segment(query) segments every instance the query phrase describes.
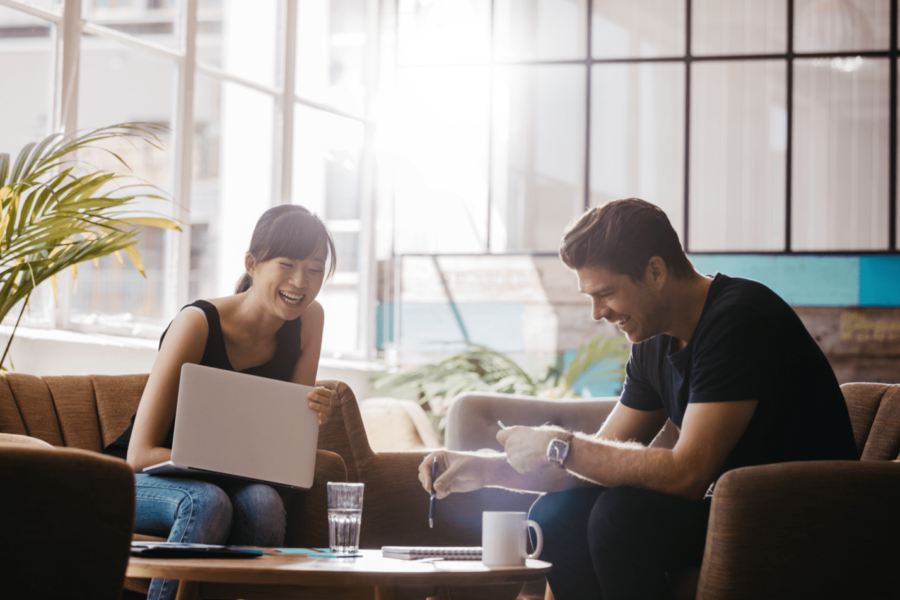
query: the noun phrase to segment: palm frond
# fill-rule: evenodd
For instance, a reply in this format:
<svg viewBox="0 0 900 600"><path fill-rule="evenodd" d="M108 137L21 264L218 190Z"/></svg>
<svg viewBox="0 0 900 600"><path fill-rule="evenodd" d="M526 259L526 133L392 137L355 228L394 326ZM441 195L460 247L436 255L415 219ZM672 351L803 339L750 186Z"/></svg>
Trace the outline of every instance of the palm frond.
<svg viewBox="0 0 900 600"><path fill-rule="evenodd" d="M21 150L11 167L8 154L0 154L0 321L21 301L27 301L35 287L49 279L53 284L55 297L55 277L69 267L76 274L78 263L125 251L139 272L144 273L143 262L137 247L142 226L180 230L178 224L170 219L137 209L137 201L144 199L168 199L158 188L146 182L136 185L119 185L119 179L134 177L100 169L84 171L84 163L78 163L78 152L89 149L106 152L131 171L123 157L101 144L112 139L147 144L162 150L162 144L157 134L166 128L147 123L126 123L67 135L51 135L38 142L28 144ZM5 351L0 364L6 360Z"/></svg>
<svg viewBox="0 0 900 600"><path fill-rule="evenodd" d="M565 390L578 390L590 384L590 380L602 379L620 373L624 374L624 365L630 351L623 343L621 338L600 335L588 341L581 345L575 357L562 374L560 378L560 386ZM607 363L613 365L606 369L598 370L596 364Z"/></svg>

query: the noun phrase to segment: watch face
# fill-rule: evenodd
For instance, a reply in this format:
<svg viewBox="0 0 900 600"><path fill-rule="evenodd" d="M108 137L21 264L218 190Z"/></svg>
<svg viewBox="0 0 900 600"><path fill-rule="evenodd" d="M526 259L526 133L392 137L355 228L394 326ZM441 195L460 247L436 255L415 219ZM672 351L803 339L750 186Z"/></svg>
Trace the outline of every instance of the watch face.
<svg viewBox="0 0 900 600"><path fill-rule="evenodd" d="M562 466L568 453L568 448L569 444L565 441L560 439L553 439L548 447L548 460L549 460Z"/></svg>

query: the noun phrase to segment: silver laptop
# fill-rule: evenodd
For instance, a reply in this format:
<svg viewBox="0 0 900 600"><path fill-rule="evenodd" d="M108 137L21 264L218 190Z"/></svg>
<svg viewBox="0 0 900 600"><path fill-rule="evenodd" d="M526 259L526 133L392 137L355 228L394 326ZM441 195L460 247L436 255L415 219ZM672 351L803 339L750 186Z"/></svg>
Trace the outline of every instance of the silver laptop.
<svg viewBox="0 0 900 600"><path fill-rule="evenodd" d="M172 460L145 468L143 472L155 475L188 475L200 472L211 472L305 489L311 487L314 475L318 432L318 414L308 407L307 395L313 387L192 364L185 364L182 368L175 420Z"/></svg>

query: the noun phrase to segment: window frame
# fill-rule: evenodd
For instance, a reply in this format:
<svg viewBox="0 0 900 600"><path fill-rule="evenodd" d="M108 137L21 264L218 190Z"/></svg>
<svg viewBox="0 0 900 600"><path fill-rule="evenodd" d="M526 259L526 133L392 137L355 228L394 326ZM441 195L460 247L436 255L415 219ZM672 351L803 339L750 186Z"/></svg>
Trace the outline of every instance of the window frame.
<svg viewBox="0 0 900 600"><path fill-rule="evenodd" d="M251 89L274 98L275 110L272 124L275 144L272 176L273 188L270 206L291 203L293 183L294 114L296 104L363 123L365 129L361 163L365 178L361 187L361 214L359 219L334 221L335 230L353 230L360 235L358 271L339 273L328 285L357 287L360 326L354 349L337 349L340 354L369 359L373 354L375 329L369 314L374 314L374 293L370 293L374 263L370 249L373 242L371 155L371 91L377 80L376 63L368 64L365 72L366 100L361 114L354 114L296 94L296 65L298 2L294 0L278 0L276 78L274 87L262 85L216 67L196 61L199 0L176 0L165 9L175 12L174 33L176 45L167 47L83 19L83 5L93 0L66 0L51 10L28 4L23 0L0 0L0 5L46 21L51 25L51 44L54 50L51 113L46 133L72 133L78 129L79 64L82 37L87 33L174 60L177 73L171 124L172 135L169 159L173 197L171 218L188 224L191 198L194 121L194 88L197 74ZM189 301L191 227L183 227L181 232L165 232L162 314L172 316ZM69 275L59 276L56 309L51 311L48 328L82 332L152 337L157 334L151 329L135 334L130 326L101 323L88 325L73 323L70 318L73 283ZM378 0L365 0L368 35L377 32ZM370 37L372 48L377 47L377 37Z"/></svg>

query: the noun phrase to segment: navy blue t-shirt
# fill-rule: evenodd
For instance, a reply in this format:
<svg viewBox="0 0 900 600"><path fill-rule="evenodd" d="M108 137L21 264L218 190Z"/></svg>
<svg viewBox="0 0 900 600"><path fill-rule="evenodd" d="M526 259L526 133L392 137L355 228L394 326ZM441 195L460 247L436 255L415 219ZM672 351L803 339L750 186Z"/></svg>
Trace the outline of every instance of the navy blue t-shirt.
<svg viewBox="0 0 900 600"><path fill-rule="evenodd" d="M664 409L671 420L680 428L688 403L758 400L758 405L749 425L728 457L719 473L745 466L807 460L858 460L858 456L846 403L830 364L795 312L774 292L760 283L719 273L712 282L697 326L688 344L679 350L679 340L664 334L634 345L626 367L626 377L620 402L631 408L648 411Z"/></svg>

